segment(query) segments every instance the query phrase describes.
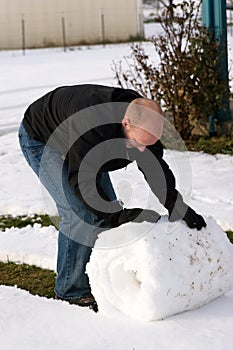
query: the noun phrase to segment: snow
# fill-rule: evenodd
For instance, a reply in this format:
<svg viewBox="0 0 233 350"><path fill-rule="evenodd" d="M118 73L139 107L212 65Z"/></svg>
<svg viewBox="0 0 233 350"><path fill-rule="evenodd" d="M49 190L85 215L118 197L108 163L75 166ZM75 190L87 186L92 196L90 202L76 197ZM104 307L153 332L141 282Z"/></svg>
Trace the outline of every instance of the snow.
<svg viewBox="0 0 233 350"><path fill-rule="evenodd" d="M57 239L57 233L56 229L52 226L46 227L41 227L41 225L35 223L33 227L29 225L21 229L12 227L4 232L1 232L0 239L0 260L4 262L10 261L19 262L17 263L23 262L32 265L34 265L56 271Z"/></svg>
<svg viewBox="0 0 233 350"><path fill-rule="evenodd" d="M64 348L69 349L81 350L86 349L91 350L104 349L121 350L125 349L134 350L141 350L146 349L151 350L184 349L197 350L213 349L232 350L232 293L224 296L198 310L181 314L170 318L164 321L151 322L151 323L132 320L119 313L114 319L72 306L66 303L33 296L26 292L15 288L0 286L1 296L0 300L1 318L1 349L6 350L12 349L23 350L35 349L39 350L50 349L63 350Z"/></svg>
<svg viewBox="0 0 233 350"><path fill-rule="evenodd" d="M103 349L128 349L132 350L173 349L228 350L232 349L233 313L233 290L197 309L169 317L161 321L151 322L135 319L118 311L112 305L112 311L107 316L104 311L97 314L60 301L50 300L32 295L15 287L0 286L0 328L1 350L40 349ZM0 211L1 215L9 214L14 215L51 213L48 203L49 199L31 170L27 165L19 149L17 138L17 130L25 110L30 102L59 85L83 83L115 84L111 67L112 62L130 53L130 44L83 47L63 52L61 48L40 50L28 50L24 57L21 51L10 51L0 52L1 81L0 92L0 184L1 192ZM216 257L220 249L216 233L228 229L233 230L233 185L232 181L233 165L233 157L225 155L213 156L201 153L186 152L181 156L185 158L183 169L188 169L187 199L191 206L206 217L211 228L211 238L218 242L217 246L212 244L211 254ZM22 229L12 228L0 233L0 260L5 261L12 260L20 263L24 262L53 270L56 266L56 247L57 232L54 227L42 227L37 223L32 227L28 226ZM112 174L112 178L119 196L125 199L131 205L147 204L151 208L158 208L155 199L148 202L147 194L148 188L133 164L126 169ZM124 229L130 233L128 240L123 233L116 243L123 246L109 249L109 253L112 257L117 250L133 249L135 244L140 247L144 244L144 256L140 250L133 256L141 270L145 267L144 262L151 256L153 247L146 246L141 240L145 239L144 235L132 243L129 239L134 238L132 224L127 224ZM181 243L171 251L178 263L183 262L180 255L185 246L182 242L187 242L186 248L190 249L190 241L183 239L190 230L180 223L173 233L163 237L172 240L179 234ZM180 172L176 167L176 154L168 150L164 155L179 178ZM158 249L162 247L162 228L165 223L161 221L158 225L162 225L156 236L160 244ZM193 229L192 236L199 235L203 240L208 231L197 232ZM146 35L156 32L157 27L147 25ZM161 264L161 275L165 278L167 265ZM96 255L107 252L106 248L93 250ZM227 243L222 236L220 244L225 244L224 252L228 252ZM233 37L229 36L229 48L233 47ZM178 186L183 190L182 179L178 179ZM229 49L229 62L232 62L232 51ZM153 51L149 44L145 44L147 51ZM126 192L130 181L131 191ZM187 273L188 267L181 272ZM161 214L166 214L161 207ZM216 222L220 225L221 229L216 226ZM108 231L114 233L116 229ZM155 274L149 276L156 278ZM98 283L94 278L93 283ZM176 286L182 285L184 281Z"/></svg>
<svg viewBox="0 0 233 350"><path fill-rule="evenodd" d="M144 223L140 224L130 223L123 226L101 234L98 239L90 260L87 266L87 270L90 280L91 286L98 304L100 312L112 317L115 308L131 317L147 321L160 320L172 315L185 311L195 309L224 294L233 288L233 272L232 268L233 248L225 234L213 219L206 219L207 227L200 231L187 229L186 223L169 223L165 215L156 224ZM130 236L133 232L135 242L113 249L99 249L104 246L110 246L111 242L119 235Z"/></svg>

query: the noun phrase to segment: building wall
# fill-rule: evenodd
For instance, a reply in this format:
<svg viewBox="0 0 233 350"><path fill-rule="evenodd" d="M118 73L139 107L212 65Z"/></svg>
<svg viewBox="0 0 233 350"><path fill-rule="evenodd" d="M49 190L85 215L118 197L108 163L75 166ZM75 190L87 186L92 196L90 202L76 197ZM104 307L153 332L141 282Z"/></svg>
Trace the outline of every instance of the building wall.
<svg viewBox="0 0 233 350"><path fill-rule="evenodd" d="M0 49L15 49L22 48L23 44L27 48L51 46L62 46L65 40L66 45L89 44L100 43L104 41L111 41L111 42L128 40L130 37L143 36L142 28L142 16L140 11L142 11L142 0L41 0L0 0Z"/></svg>

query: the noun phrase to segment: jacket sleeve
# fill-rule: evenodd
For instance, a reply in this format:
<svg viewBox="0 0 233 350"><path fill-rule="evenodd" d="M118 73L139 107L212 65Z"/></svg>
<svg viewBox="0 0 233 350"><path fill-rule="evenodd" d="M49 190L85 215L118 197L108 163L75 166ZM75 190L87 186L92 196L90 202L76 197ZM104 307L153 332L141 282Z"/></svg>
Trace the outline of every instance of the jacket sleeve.
<svg viewBox="0 0 233 350"><path fill-rule="evenodd" d="M169 213L169 217L172 217L172 219L178 219L182 217L185 213L187 209L187 206L184 202L181 194L177 191L175 178L171 170L168 165L163 158L163 146L159 140L155 145L147 147L149 152L145 153L145 158L140 155L139 158L141 158L139 164L139 168L142 172L153 193L155 194L163 206L167 209Z"/></svg>

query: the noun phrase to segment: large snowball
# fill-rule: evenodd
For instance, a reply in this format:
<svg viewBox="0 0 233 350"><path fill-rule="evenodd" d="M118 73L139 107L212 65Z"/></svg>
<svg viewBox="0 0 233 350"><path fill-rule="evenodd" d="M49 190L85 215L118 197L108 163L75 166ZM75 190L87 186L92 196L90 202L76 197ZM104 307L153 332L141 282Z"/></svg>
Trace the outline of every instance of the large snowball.
<svg viewBox="0 0 233 350"><path fill-rule="evenodd" d="M115 308L128 315L143 320L158 320L187 310L191 310L199 307L218 297L233 288L233 247L226 235L213 219L207 219L207 228L198 231L189 229L184 222L168 223L167 217L162 217L158 223L152 224L144 222L140 224L130 223L102 233L97 241L87 268L92 290L101 312L110 316ZM112 248L110 243L111 238L122 237L139 237L132 243ZM108 243L109 248L105 247Z"/></svg>

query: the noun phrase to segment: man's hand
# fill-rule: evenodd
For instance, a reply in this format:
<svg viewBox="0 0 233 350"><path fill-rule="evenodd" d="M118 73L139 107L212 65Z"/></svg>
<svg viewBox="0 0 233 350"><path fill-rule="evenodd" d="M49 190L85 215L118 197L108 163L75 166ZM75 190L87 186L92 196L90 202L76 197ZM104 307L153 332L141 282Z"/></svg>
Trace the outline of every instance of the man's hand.
<svg viewBox="0 0 233 350"><path fill-rule="evenodd" d="M195 211L184 203L183 202L181 206L177 205L170 214L169 217L169 221L172 222L176 221L181 219L185 221L189 228L200 230L204 227L206 227L206 223L203 217L195 212Z"/></svg>
<svg viewBox="0 0 233 350"><path fill-rule="evenodd" d="M117 227L125 223L132 222L140 223L144 221L155 223L160 219L160 215L156 212L155 211L146 209L144 210L141 208L134 208L132 209L124 209L117 213L111 214L106 214L104 217L105 222L112 227Z"/></svg>
<svg viewBox="0 0 233 350"><path fill-rule="evenodd" d="M120 225L124 223L132 221L138 223L144 222L145 221L153 223L155 223L159 220L161 216L156 212L152 210L138 208L134 208L132 209L124 209L121 214L119 219Z"/></svg>
<svg viewBox="0 0 233 350"><path fill-rule="evenodd" d="M192 209L189 206L187 210L187 211L183 218L184 222L185 221L189 228L197 228L195 229L200 230L204 227L206 227L206 223L202 216L198 214Z"/></svg>

